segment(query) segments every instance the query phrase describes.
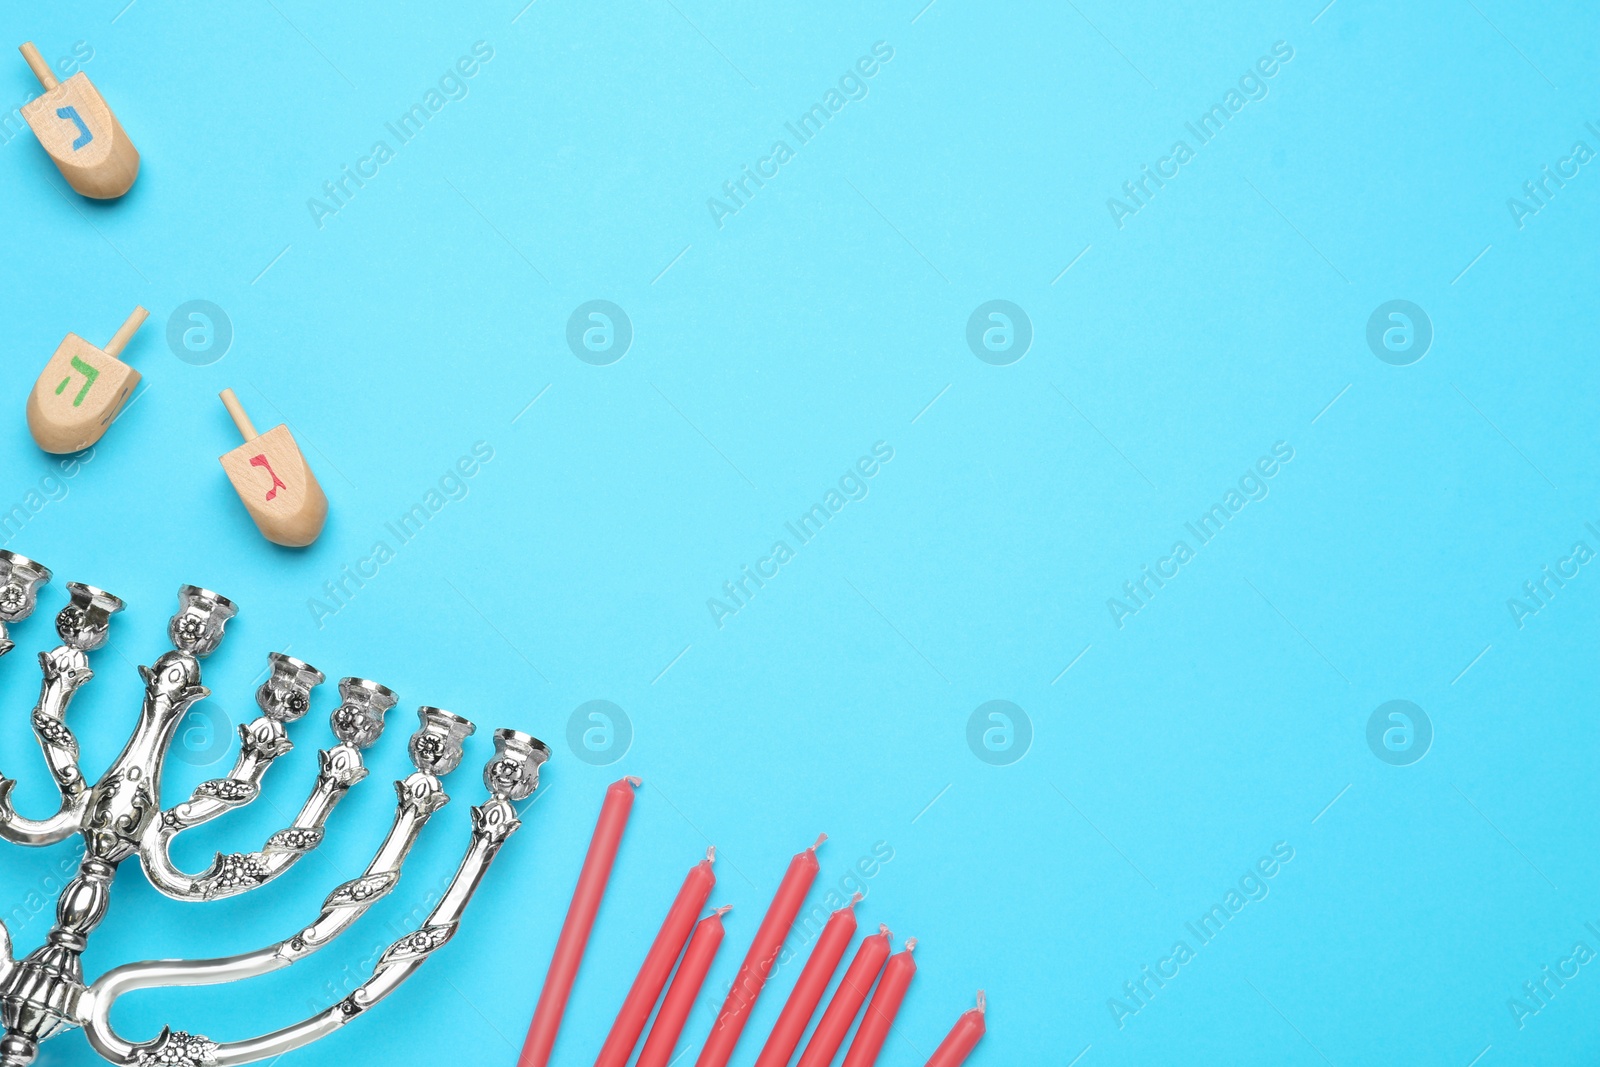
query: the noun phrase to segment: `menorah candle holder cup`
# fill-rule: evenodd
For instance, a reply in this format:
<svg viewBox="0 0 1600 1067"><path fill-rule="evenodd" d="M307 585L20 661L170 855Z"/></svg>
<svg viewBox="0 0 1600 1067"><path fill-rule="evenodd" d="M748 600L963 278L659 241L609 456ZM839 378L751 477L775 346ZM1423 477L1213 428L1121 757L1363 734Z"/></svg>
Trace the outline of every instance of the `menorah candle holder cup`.
<svg viewBox="0 0 1600 1067"><path fill-rule="evenodd" d="M0 622L15 623L27 618L35 610L38 590L51 580L52 573L47 567L15 552L0 549Z"/></svg>
<svg viewBox="0 0 1600 1067"><path fill-rule="evenodd" d="M422 727L411 738L409 748L411 758L419 770L441 777L453 771L464 758L463 741L476 731L475 725L462 717L435 707L423 706L417 710Z"/></svg>
<svg viewBox="0 0 1600 1067"><path fill-rule="evenodd" d="M50 581L52 574L47 567L17 553L0 548L0 656L6 655L14 646L7 636L6 624L23 621L35 611L38 590Z"/></svg>
<svg viewBox="0 0 1600 1067"><path fill-rule="evenodd" d="M274 652L268 655L270 675L258 690L255 701L265 717L279 723L293 722L303 717L309 709L312 690L326 679L323 673L305 662L282 653Z"/></svg>
<svg viewBox="0 0 1600 1067"><path fill-rule="evenodd" d="M169 622L168 635L175 648L199 658L206 658L221 644L225 624L237 614L237 606L225 597L206 589L190 585L182 585L179 590L180 609Z"/></svg>
<svg viewBox="0 0 1600 1067"><path fill-rule="evenodd" d="M167 634L175 647L140 669L146 690L135 731L111 767L92 786L78 768L78 742L64 720L74 694L93 677L88 655L103 646L123 601L93 586L67 582L70 601L55 620L63 645L40 655L43 680L31 723L62 799L56 814L37 820L19 816L9 801L15 782L0 775L0 841L43 846L81 835L85 853L58 901L55 924L38 950L14 960L10 932L0 923L0 1067L26 1067L35 1061L43 1040L80 1026L99 1055L121 1067L222 1067L280 1056L333 1032L381 1001L454 935L466 906L506 838L520 826L514 804L532 795L550 750L541 740L515 730L497 730L483 777L489 796L471 811L471 839L453 880L423 922L380 956L370 977L340 1003L288 1027L242 1040L221 1042L168 1027L144 1042L125 1040L109 1022L115 1001L136 989L229 983L282 969L326 946L392 890L426 822L449 802L441 781L463 761L473 722L441 709L423 706L407 748L415 771L395 782L397 801L392 826L362 874L331 890L313 921L271 944L222 959L144 961L117 966L89 985L83 977L82 952L109 908L112 881L119 865L134 856L155 889L180 901L210 900L249 892L273 880L321 843L325 823L343 795L369 775L361 754L382 736L385 714L399 703L395 692L372 680L347 676L338 683L341 701L329 717L336 744L319 752L319 776L297 817L254 852L219 854L207 869L193 875L177 868L169 852L176 835L257 800L267 768L293 748L287 728L306 715L323 672L292 656L270 652L268 677L255 694L261 716L239 727L241 743L235 767L227 776L201 783L187 800L165 811L160 804L162 766L182 717L210 692L201 682L200 659L216 651L237 608L228 598L197 586L183 586ZM0 625L27 618L51 572L27 558L0 550Z"/></svg>
<svg viewBox="0 0 1600 1067"><path fill-rule="evenodd" d="M394 692L379 683L360 678L346 677L340 681L339 687L342 703L333 713L331 721L335 735L343 742L359 749L370 748L384 732L384 715L398 703L398 697Z"/></svg>
<svg viewBox="0 0 1600 1067"><path fill-rule="evenodd" d="M485 785L496 795L501 795L512 801L520 801L530 797L537 787L540 767L550 758L550 748L534 736L503 727L494 732L495 757L486 765L484 772Z"/></svg>
<svg viewBox="0 0 1600 1067"><path fill-rule="evenodd" d="M109 639L109 625L112 616L123 610L125 605L121 599L101 589L78 582L68 582L66 586L71 602L57 614L56 631L67 647L84 652L91 652L103 647Z"/></svg>

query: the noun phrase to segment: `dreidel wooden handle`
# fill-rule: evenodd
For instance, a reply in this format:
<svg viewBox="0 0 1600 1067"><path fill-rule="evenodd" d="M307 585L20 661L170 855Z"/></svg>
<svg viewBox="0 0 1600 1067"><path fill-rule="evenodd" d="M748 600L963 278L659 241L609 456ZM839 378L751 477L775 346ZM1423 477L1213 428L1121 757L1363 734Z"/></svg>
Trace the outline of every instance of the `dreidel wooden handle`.
<svg viewBox="0 0 1600 1067"><path fill-rule="evenodd" d="M259 436L253 424L233 390L226 387L220 394L220 398L246 443Z"/></svg>
<svg viewBox="0 0 1600 1067"><path fill-rule="evenodd" d="M79 451L99 441L141 379L140 373L117 359L149 314L142 306L137 306L103 350L73 332L68 334L46 365L29 396L25 413L34 441L47 452L62 454Z"/></svg>
<svg viewBox="0 0 1600 1067"><path fill-rule="evenodd" d="M46 92L55 89L59 82L53 71L32 42L25 42L19 49L30 69L39 81Z"/></svg>
<svg viewBox="0 0 1600 1067"><path fill-rule="evenodd" d="M260 435L232 389L224 389L219 396L245 442L219 458L225 472L261 533L271 542L289 547L303 547L315 541L325 524L328 508L327 500L286 425L281 424Z"/></svg>
<svg viewBox="0 0 1600 1067"><path fill-rule="evenodd" d="M61 82L31 41L20 46L20 52L45 91L21 107L19 111L69 185L83 196L99 199L113 199L127 192L137 177L141 157L107 104L82 70Z"/></svg>
<svg viewBox="0 0 1600 1067"><path fill-rule="evenodd" d="M119 328L105 347L103 351L108 355L114 358L119 357L127 344L142 325L148 317L148 311L141 306L137 306L134 310Z"/></svg>

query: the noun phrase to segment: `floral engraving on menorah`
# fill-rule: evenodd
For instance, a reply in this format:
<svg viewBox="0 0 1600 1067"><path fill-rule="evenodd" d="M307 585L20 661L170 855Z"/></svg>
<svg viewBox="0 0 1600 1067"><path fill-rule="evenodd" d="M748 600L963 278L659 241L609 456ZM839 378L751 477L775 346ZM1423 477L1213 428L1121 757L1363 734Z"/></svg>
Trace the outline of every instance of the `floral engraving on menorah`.
<svg viewBox="0 0 1600 1067"><path fill-rule="evenodd" d="M216 650L236 605L211 591L185 585L167 633L174 647L140 670L146 689L136 729L113 765L91 786L78 767L79 744L64 719L74 694L94 676L87 656L107 643L111 618L124 606L118 598L92 586L67 582L70 602L55 619L62 645L39 656L43 678L31 723L62 800L56 814L38 820L22 817L10 803L15 782L0 774L0 839L20 845L51 845L80 834L86 848L76 873L58 897L56 922L39 949L14 960L10 932L0 923L0 1067L28 1067L45 1039L79 1026L102 1058L125 1067L226 1067L278 1056L322 1038L380 1002L454 935L466 906L503 843L520 826L514 803L532 796L550 749L535 737L506 728L494 732L494 754L482 773L489 797L471 810L471 841L456 873L429 916L380 955L369 978L335 1006L289 1026L253 1038L223 1042L166 1027L150 1041L129 1042L108 1021L117 998L142 989L227 983L278 971L323 948L393 889L424 824L449 801L441 780L460 764L473 723L441 709L423 706L408 750L415 771L396 783L397 803L392 826L361 875L331 890L315 919L277 942L221 959L148 961L123 964L86 985L80 961L89 935L107 914L112 880L120 863L136 855L147 878L161 893L181 901L207 901L247 892L275 879L322 842L325 823L342 798L368 775L361 753L378 741L397 696L374 681L345 677L331 722L337 745L319 752L319 776L298 815L254 852L219 853L205 871L186 873L170 857L176 836L256 800L269 766L293 747L286 727L306 714L323 673L294 657L272 652L269 676L256 693L261 716L239 728L240 751L231 774L202 783L187 800L163 812L160 806L162 767L173 735L190 706L207 695L198 661ZM51 571L27 558L0 549L0 657L13 648L5 626L28 618Z"/></svg>

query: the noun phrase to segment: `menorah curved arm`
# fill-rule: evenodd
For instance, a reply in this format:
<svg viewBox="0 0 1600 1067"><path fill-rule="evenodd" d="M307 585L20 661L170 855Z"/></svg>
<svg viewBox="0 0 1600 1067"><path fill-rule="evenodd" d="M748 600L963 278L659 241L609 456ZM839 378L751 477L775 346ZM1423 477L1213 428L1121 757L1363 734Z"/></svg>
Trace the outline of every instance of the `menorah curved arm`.
<svg viewBox="0 0 1600 1067"><path fill-rule="evenodd" d="M396 814L389 833L362 875L337 887L325 900L319 918L294 936L278 944L274 951L288 963L293 963L325 946L346 930L375 903L390 892L399 880L401 869L423 827L432 815L446 805L450 800L437 776L420 771L394 783L398 797Z"/></svg>
<svg viewBox="0 0 1600 1067"><path fill-rule="evenodd" d="M141 862L150 881L164 895L185 900L211 900L236 895L256 888L278 877L322 841L324 825L339 801L368 774L358 748L343 743L319 752L320 771L309 797L291 825L271 835L260 851L245 853L217 853L209 868L194 875L178 869L171 855L171 844L178 834L227 811L250 803L259 793L260 774L265 772L264 763L251 764L248 739L234 776L201 783L190 800L165 813L146 830L140 849Z"/></svg>
<svg viewBox="0 0 1600 1067"><path fill-rule="evenodd" d="M39 655L42 674L40 697L30 717L37 739L62 799L55 815L40 821L21 817L11 805L10 796L16 782L0 774L0 839L23 845L50 845L64 840L79 830L89 799L89 786L78 766L79 748L75 736L65 724L65 714L77 690L93 677L86 651L65 644Z"/></svg>
<svg viewBox="0 0 1600 1067"><path fill-rule="evenodd" d="M429 957L453 937L468 903L505 839L521 825L509 800L493 796L486 804L473 809L473 839L461 865L439 902L417 929L394 942L379 959L370 978L339 1003L303 1021L251 1040L215 1044L209 1052L218 1067L246 1064L290 1052L328 1036L379 1003L416 972ZM165 1029L150 1050L160 1055L162 1038L170 1045L178 1036ZM210 1045L207 1039L190 1037L189 1041Z"/></svg>
<svg viewBox="0 0 1600 1067"><path fill-rule="evenodd" d="M219 984L262 975L287 967L326 946L392 890L399 880L401 867L430 817L450 800L438 777L420 771L394 783L399 797L392 827L362 875L335 888L325 900L318 918L291 937L254 951L218 959L153 961L116 968L98 980L79 1011L87 1018L98 1020L99 1036L90 1038L105 1057L124 1063L144 1063L134 1055L142 1049L155 1058L152 1042L140 1047L121 1039L110 1028L108 1018L112 1003L121 996L141 989Z"/></svg>
<svg viewBox="0 0 1600 1067"><path fill-rule="evenodd" d="M170 836L210 821L229 811L248 805L258 797L264 776L274 761L294 749L284 724L267 716L260 717L239 727L241 746L234 768L226 778L210 780L201 784L186 801L162 813L161 823L173 827Z"/></svg>
<svg viewBox="0 0 1600 1067"><path fill-rule="evenodd" d="M408 811L407 785L430 775L412 775L401 787L401 814L368 874L339 888L324 906L322 917L293 938L250 953L205 961L149 961L121 966L107 973L86 992L79 1004L85 1034L100 1056L125 1067L161 1064L176 1067L227 1067L254 1062L305 1046L335 1031L388 995L454 934L467 904L505 840L520 826L512 801L526 798L537 785L538 766L549 756L546 746L527 735L504 730L496 732L497 755L484 770L492 795L483 805L472 809L472 841L449 887L419 928L390 945L376 964L373 975L339 1004L298 1023L252 1039L222 1043L165 1026L154 1040L135 1045L116 1035L108 1019L117 998L140 989L219 984L267 974L287 967L332 939L393 886L393 877L373 879L380 861L404 834L401 824ZM424 821L429 811L414 813Z"/></svg>
<svg viewBox="0 0 1600 1067"><path fill-rule="evenodd" d="M308 708L311 690L324 679L322 673L304 662L280 653L269 654L270 676L256 694L264 715L241 729L242 749L232 775L200 784L189 800L166 812L147 829L140 845L141 862L151 883L164 894L182 900L212 900L246 892L275 879L321 842L326 821L349 789L367 776L360 752L376 743L383 730L383 716L398 701L393 691L371 680L347 676L339 682L342 702L331 715L331 724L340 744L319 753L320 773L307 801L292 824L272 835L258 852L217 854L208 869L191 875L178 868L171 855L171 843L178 834L255 800L268 765L291 748L284 725L303 716Z"/></svg>

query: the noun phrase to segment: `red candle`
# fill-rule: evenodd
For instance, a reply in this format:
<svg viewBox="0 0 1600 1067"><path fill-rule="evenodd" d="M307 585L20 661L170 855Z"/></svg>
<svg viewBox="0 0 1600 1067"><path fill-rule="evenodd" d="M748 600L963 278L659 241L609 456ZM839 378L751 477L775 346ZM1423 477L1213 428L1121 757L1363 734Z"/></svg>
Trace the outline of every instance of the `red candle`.
<svg viewBox="0 0 1600 1067"><path fill-rule="evenodd" d="M730 908L725 906L701 921L696 927L637 1061L635 1067L667 1067L679 1038L724 936L722 917Z"/></svg>
<svg viewBox="0 0 1600 1067"><path fill-rule="evenodd" d="M589 938L634 800L634 790L642 781L627 776L608 787L606 796L518 1063L518 1067L547 1067L570 993Z"/></svg>
<svg viewBox="0 0 1600 1067"><path fill-rule="evenodd" d="M876 1062L916 970L916 964L912 954L916 945L916 939L909 939L903 951L890 958L850 1047L843 1061L843 1067L872 1067Z"/></svg>
<svg viewBox="0 0 1600 1067"><path fill-rule="evenodd" d="M632 1056L640 1036L671 974L715 883L715 876L712 870L715 852L713 848L708 850L706 858L690 870L626 997L613 1026L596 1061L595 1067L625 1067Z"/></svg>
<svg viewBox="0 0 1600 1067"><path fill-rule="evenodd" d="M815 853L827 836L822 834L814 845L795 856L757 932L697 1061L696 1067L726 1067L801 906L820 868Z"/></svg>
<svg viewBox="0 0 1600 1067"><path fill-rule="evenodd" d="M822 1016L799 1062L799 1067L829 1067L890 953L890 930L881 924L879 932L864 939Z"/></svg>
<svg viewBox="0 0 1600 1067"><path fill-rule="evenodd" d="M863 897L858 892L848 904L831 915L776 1022L767 1042L754 1067L787 1067L799 1042L857 929L854 907Z"/></svg>
<svg viewBox="0 0 1600 1067"><path fill-rule="evenodd" d="M986 1009L985 993L981 989L977 994L977 1007L970 1009L961 1016L924 1067L960 1067L986 1031L985 1015Z"/></svg>

